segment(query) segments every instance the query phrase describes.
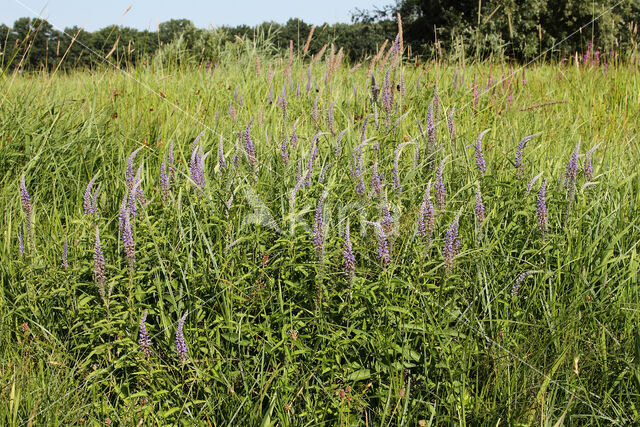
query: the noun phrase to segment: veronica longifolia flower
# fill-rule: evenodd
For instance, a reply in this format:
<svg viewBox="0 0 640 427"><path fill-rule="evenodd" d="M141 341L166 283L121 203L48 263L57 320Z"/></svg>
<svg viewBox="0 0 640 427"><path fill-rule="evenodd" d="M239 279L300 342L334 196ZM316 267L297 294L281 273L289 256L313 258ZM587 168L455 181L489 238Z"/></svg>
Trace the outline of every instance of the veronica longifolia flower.
<svg viewBox="0 0 640 427"><path fill-rule="evenodd" d="M183 332L184 324L187 316L186 312L180 319L177 326L175 338L176 342L176 352L181 363L187 362L188 354L188 348L186 344Z"/></svg>
<svg viewBox="0 0 640 427"><path fill-rule="evenodd" d="M347 222L345 230L344 245L343 250L343 254L345 269L349 278L351 279L355 271L355 258L352 247L350 236L350 227L349 222Z"/></svg>
<svg viewBox="0 0 640 427"><path fill-rule="evenodd" d="M253 120L250 120L243 134L245 151L250 165L253 168L255 168L257 162L256 159L256 152L255 147L250 135L250 130Z"/></svg>
<svg viewBox="0 0 640 427"><path fill-rule="evenodd" d="M443 177L443 170L447 160L448 156L441 161L441 162L436 172L435 188L436 192L435 199L437 208L440 210L444 209L446 198L446 190Z"/></svg>
<svg viewBox="0 0 640 427"><path fill-rule="evenodd" d="M539 272L537 271L529 270L531 271L526 271L520 274L516 279L513 284L512 289L512 295L514 296L518 294L520 286L525 279L530 276Z"/></svg>
<svg viewBox="0 0 640 427"><path fill-rule="evenodd" d="M376 222L378 245L378 258L381 260L384 267L388 266L390 263L390 255L389 251L387 238L382 225Z"/></svg>
<svg viewBox="0 0 640 427"><path fill-rule="evenodd" d="M537 134L526 136L521 139L518 145L516 152L514 165L517 171L518 178L521 178L523 173L522 168L522 163L523 153L526 143L533 138L537 136Z"/></svg>
<svg viewBox="0 0 640 427"><path fill-rule="evenodd" d="M475 202L475 212L478 223L482 223L485 219L485 207L483 203L480 184L478 181Z"/></svg>
<svg viewBox="0 0 640 427"><path fill-rule="evenodd" d="M63 244L62 260L61 267L65 269L69 268L68 267L68 263L67 259L68 255L68 241L66 237Z"/></svg>
<svg viewBox="0 0 640 427"><path fill-rule="evenodd" d="M443 255L444 259L445 269L448 275L452 270L455 256L456 256L461 245L458 236L459 221L460 213L459 213L452 222L449 227L446 233L444 241L443 251Z"/></svg>
<svg viewBox="0 0 640 427"><path fill-rule="evenodd" d="M130 189L132 188L135 180L134 170L133 165L134 159L136 155L142 148L143 147L139 147L139 148L133 151L130 155L127 162L125 175L127 187Z"/></svg>
<svg viewBox="0 0 640 427"><path fill-rule="evenodd" d="M314 247L320 259L324 258L323 257L324 251L324 227L323 210L324 194L322 194L318 200L315 213L314 222L314 228L313 241Z"/></svg>
<svg viewBox="0 0 640 427"><path fill-rule="evenodd" d="M32 212L32 208L31 199L27 191L26 187L25 178L24 174L22 174L20 182L20 194L23 211L29 222Z"/></svg>
<svg viewBox="0 0 640 427"><path fill-rule="evenodd" d="M95 230L94 253L94 277L100 294L103 299L106 298L106 292L105 288L106 278L106 270L104 257L102 252L98 226Z"/></svg>
<svg viewBox="0 0 640 427"><path fill-rule="evenodd" d="M569 191L570 199L572 199L575 192L577 179L578 165L578 159L580 146L580 142L578 142L571 156L566 168L565 175L565 180L566 186Z"/></svg>
<svg viewBox="0 0 640 427"><path fill-rule="evenodd" d="M544 236L548 228L547 218L548 216L547 212L546 199L546 193L547 181L548 180L544 179L541 185L537 198L537 217L539 229Z"/></svg>
<svg viewBox="0 0 640 427"><path fill-rule="evenodd" d="M148 357L151 355L152 342L147 331L146 324L147 313L146 310L140 320L139 329L139 339L138 341L140 348L145 356Z"/></svg>
<svg viewBox="0 0 640 427"><path fill-rule="evenodd" d="M434 207L432 202L430 193L431 189L431 182L429 182L426 188L422 203L420 209L417 231L419 236L424 237L430 239L433 233L435 226L435 214Z"/></svg>
<svg viewBox="0 0 640 427"><path fill-rule="evenodd" d="M475 148L475 153L476 165L481 174L484 174L486 171L486 165L483 154L482 147L482 140L485 135L490 129L487 129L479 134L476 141Z"/></svg>
<svg viewBox="0 0 640 427"><path fill-rule="evenodd" d="M587 152L585 156L584 165L583 167L584 169L585 178L590 182L593 178L593 174L592 155L594 151L598 148L598 145L596 145Z"/></svg>
<svg viewBox="0 0 640 427"><path fill-rule="evenodd" d="M84 215L88 216L97 214L96 198L93 196L97 195L92 190L93 185L97 176L96 174L89 182L85 190L83 200L83 205Z"/></svg>

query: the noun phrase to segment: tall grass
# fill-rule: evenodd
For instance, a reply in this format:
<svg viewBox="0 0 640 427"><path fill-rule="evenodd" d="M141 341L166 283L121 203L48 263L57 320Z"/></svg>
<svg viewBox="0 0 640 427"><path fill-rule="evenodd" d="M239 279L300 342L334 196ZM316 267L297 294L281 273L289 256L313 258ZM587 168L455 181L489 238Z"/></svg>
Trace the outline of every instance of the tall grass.
<svg viewBox="0 0 640 427"><path fill-rule="evenodd" d="M156 63L131 69L2 76L0 102L0 315L0 419L6 425L96 423L276 425L461 423L474 424L635 423L640 417L640 339L638 297L638 150L640 74L629 66L537 65L510 77L508 65L487 63L459 68L438 62L374 67L377 86L382 87L387 67L394 87L403 79L405 95L396 89L388 116L380 96L372 101L366 64L353 72L343 63L324 81L331 50L311 66L311 92L305 90L309 62L295 56L288 72L288 58L254 57L250 46L239 45L239 52L210 67ZM124 254L118 216L127 188L125 172L128 155L140 147L135 162L148 203L132 221L136 262L131 269ZM445 155L446 205L436 210L434 235L429 239L417 235L417 221L425 189ZM575 197L570 199L561 179L575 145L581 141L580 158L594 145L592 181L579 172ZM540 172L547 181L548 232L540 234L536 214L536 196L542 177L527 196L527 182ZM111 297L101 298L93 273L95 227L99 230ZM162 202L159 167L173 140L177 170L169 200ZM197 188L188 176L193 141L202 130L205 188ZM378 232L385 193L390 205L389 266L378 258ZM420 137L437 82L439 101L435 121L435 151L430 159L427 138ZM449 273L443 257L444 234L459 214L459 246ZM24 233L24 255L20 254L18 238L27 221L21 206L19 186L22 173L33 207L30 233ZM348 221L357 266L352 281L343 264L343 232ZM98 217L83 216L84 187L96 175ZM362 143L364 195L359 195L350 170L353 150ZM320 258L313 241L314 215L323 193L324 251ZM257 166L248 164L242 133L251 119ZM481 143L488 171L480 175L473 160L476 137L489 128ZM140 320L144 313L153 351L147 358L138 344ZM384 178L382 194L371 193L371 169L375 159ZM519 140L539 133L524 146L521 180L513 164ZM184 314L185 362L176 353L176 328ZM485 220L479 222L474 215L477 185L481 186ZM445 118L455 105L456 140L450 139ZM393 190L394 155L399 152L398 171L402 192ZM317 161L309 163L311 140L319 131ZM299 163L302 181L312 163L310 187L295 182ZM218 166L218 143L221 137L227 168ZM414 144L397 149L402 142L419 143L420 158L414 166ZM64 241L68 241L68 269L61 266ZM286 116L277 98L286 84ZM281 142L287 140L289 163L282 162ZM516 280L525 270L533 272L512 292ZM319 120L315 124L310 112L317 96ZM334 135L325 117L332 104ZM335 150L337 134L344 129L339 155ZM289 139L296 119L298 144ZM471 87L474 80L480 91L475 101Z"/></svg>

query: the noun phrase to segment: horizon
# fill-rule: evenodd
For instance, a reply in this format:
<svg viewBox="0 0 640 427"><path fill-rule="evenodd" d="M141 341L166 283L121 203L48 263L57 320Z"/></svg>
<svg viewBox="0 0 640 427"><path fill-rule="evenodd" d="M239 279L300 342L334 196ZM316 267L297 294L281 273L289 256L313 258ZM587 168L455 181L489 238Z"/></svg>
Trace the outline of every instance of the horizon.
<svg viewBox="0 0 640 427"><path fill-rule="evenodd" d="M0 22L11 28L16 20L23 17L43 18L55 27L61 29L77 26L91 32L113 25L144 30L156 31L160 23L175 19L188 19L198 28L215 28L225 26L231 27L245 25L252 27L266 22L285 23L290 19L300 19L306 23L318 26L326 24L349 23L355 10L371 10L391 1L357 0L327 0L323 2L298 2L291 0L268 2L257 0L239 0L235 2L208 2L200 0L185 3L165 2L152 2L151 0L127 1L117 0L108 3L96 2L89 8L80 0L61 1L25 0L8 0L8 6L4 10L4 16Z"/></svg>

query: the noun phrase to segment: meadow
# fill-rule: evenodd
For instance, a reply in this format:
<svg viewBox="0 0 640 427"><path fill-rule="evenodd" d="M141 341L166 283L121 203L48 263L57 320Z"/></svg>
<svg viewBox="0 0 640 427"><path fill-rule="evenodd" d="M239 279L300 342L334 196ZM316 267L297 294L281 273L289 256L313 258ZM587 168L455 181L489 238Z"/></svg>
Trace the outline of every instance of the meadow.
<svg viewBox="0 0 640 427"><path fill-rule="evenodd" d="M132 424L237 425L492 425L631 424L640 421L640 294L638 290L640 74L634 55L587 53L564 61L532 63L525 68L504 62L420 61L405 57L398 45L360 65L348 64L332 46L318 55L267 56L238 41L230 52L213 63L191 65L156 61L128 67L62 72L3 73L0 77L0 367L0 421L3 425Z"/></svg>

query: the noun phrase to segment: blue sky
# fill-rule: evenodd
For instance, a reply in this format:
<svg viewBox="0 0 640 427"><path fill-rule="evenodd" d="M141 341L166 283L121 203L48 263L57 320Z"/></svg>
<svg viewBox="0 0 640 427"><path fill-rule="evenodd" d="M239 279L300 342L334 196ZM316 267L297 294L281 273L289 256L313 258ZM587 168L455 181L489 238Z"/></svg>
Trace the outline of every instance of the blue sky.
<svg viewBox="0 0 640 427"><path fill-rule="evenodd" d="M291 17L298 17L311 24L350 22L351 13L355 8L366 9L393 3L393 0L264 0L197 0L193 1L133 0L0 0L0 22L11 26L17 18L25 16L35 17L40 14L56 27L62 28L77 25L91 31L113 24L151 30L155 30L159 23L174 18L184 18L192 20L197 27L206 28L212 26L248 24L253 25L266 21L273 21L283 23ZM130 5L131 9L123 15Z"/></svg>

